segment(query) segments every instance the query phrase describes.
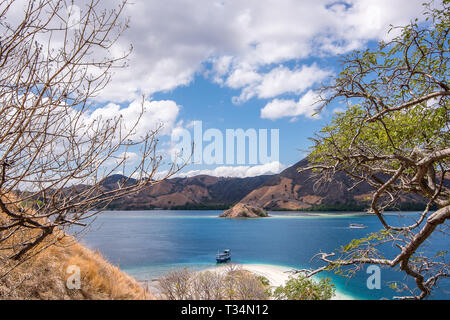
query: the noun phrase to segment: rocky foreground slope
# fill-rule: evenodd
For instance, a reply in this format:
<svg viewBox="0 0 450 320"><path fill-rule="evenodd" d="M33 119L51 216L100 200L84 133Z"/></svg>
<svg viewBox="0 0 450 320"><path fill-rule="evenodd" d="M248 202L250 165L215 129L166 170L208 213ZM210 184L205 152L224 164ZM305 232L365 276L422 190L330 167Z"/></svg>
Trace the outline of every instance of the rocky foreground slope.
<svg viewBox="0 0 450 320"><path fill-rule="evenodd" d="M62 232L56 231L30 252L29 257L20 263L10 258L12 254L11 249L22 241L22 237L27 237L38 232L32 229L18 229L16 233L0 243L0 300L100 300L155 299L152 295L134 279L121 271L119 267L112 265L99 253L91 250L78 243L73 237L67 235L63 236ZM11 219L0 210L0 226L11 224ZM79 280L71 279L79 271Z"/></svg>

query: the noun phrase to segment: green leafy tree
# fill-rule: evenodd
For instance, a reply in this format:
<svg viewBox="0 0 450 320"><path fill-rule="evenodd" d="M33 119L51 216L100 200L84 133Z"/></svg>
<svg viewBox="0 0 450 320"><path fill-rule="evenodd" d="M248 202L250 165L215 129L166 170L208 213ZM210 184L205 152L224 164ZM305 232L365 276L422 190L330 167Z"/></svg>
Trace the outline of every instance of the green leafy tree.
<svg viewBox="0 0 450 320"><path fill-rule="evenodd" d="M306 274L312 275L325 270L343 271L343 265L351 274L366 264L375 264L399 269L415 280L416 288L396 287L408 291L408 294L397 297L403 299L422 299L430 295L440 279L449 278L449 265L445 259L446 254L424 255L420 250L436 231L446 232L450 215L450 193L448 180L450 154L449 131L449 100L450 92L448 80L450 0L424 4L426 21L420 24L417 19L407 26L392 28L390 32L396 34L391 41L381 42L376 49L354 52L344 58L341 72L334 80L332 84L321 89L322 108L333 102L339 101L347 104L347 111L336 114L330 125L326 126L312 139L314 143L309 159L310 167L304 170L311 170L323 180L331 180L336 172L344 172L354 179L355 186L368 183L373 189L369 212L377 216L384 229L363 239L356 240L336 253L322 253L318 256L327 265ZM386 220L384 213L387 208L392 208L401 197L413 193L418 194L427 200L427 207L411 225L393 225ZM396 255L387 258L381 248L382 243L399 249Z"/></svg>
<svg viewBox="0 0 450 320"><path fill-rule="evenodd" d="M331 282L329 278L323 278L318 281L305 277L301 275L297 275L296 277L291 277L284 286L280 286L274 290L273 297L278 300L330 300L334 296L335 292L335 287Z"/></svg>

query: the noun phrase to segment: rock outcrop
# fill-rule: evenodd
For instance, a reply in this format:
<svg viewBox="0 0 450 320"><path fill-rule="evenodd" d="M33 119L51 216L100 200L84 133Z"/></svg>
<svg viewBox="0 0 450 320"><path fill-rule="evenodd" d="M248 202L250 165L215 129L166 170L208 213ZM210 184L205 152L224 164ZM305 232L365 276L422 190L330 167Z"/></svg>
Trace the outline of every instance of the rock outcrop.
<svg viewBox="0 0 450 320"><path fill-rule="evenodd" d="M239 203L230 209L223 212L219 217L224 218L258 218L267 217L269 216L266 210L262 209L262 208L242 203Z"/></svg>

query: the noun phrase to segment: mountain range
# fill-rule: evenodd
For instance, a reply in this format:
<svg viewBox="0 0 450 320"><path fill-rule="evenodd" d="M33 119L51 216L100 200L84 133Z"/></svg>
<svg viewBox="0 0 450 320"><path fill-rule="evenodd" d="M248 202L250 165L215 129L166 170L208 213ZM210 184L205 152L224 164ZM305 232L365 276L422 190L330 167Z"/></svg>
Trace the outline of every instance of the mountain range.
<svg viewBox="0 0 450 320"><path fill-rule="evenodd" d="M298 169L308 166L308 161L304 159L278 174L243 178L230 178L201 175L193 177L183 178L179 177L165 180L158 184L144 189L139 192L114 201L109 205L108 209L115 210L144 210L161 209L184 210L195 209L200 210L205 209L227 209L238 203L242 203L270 210L342 211L356 211L368 209L373 191L369 185L364 183L352 188L353 184L350 178L344 174L339 173L326 183L319 183L317 178L312 176L309 172L298 173ZM425 201L422 197L413 194L409 194L401 197L395 207L402 210L419 210L424 207ZM126 177L119 175L113 175L103 181L102 185L105 190L115 189L118 181ZM129 179L129 183L136 183L136 180Z"/></svg>

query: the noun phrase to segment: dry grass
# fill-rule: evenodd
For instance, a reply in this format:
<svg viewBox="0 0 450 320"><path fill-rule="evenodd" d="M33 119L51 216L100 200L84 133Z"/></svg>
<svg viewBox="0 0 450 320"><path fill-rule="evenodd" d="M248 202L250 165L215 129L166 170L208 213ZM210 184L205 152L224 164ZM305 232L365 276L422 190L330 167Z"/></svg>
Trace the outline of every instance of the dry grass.
<svg viewBox="0 0 450 320"><path fill-rule="evenodd" d="M27 259L18 263L8 258L14 249L7 249L25 237L29 238L33 236L33 230L18 230L8 241L0 243L0 299L42 299L51 300L74 299L107 299L153 299L152 295L139 284L136 280L122 272L118 267L112 265L103 258L98 252L94 252L80 245L75 239L60 232L56 232L50 236L41 244L30 252ZM81 290L68 290L66 283L71 274L67 273L69 266L79 266L81 277ZM0 212L0 224L6 224L9 220L4 213Z"/></svg>

